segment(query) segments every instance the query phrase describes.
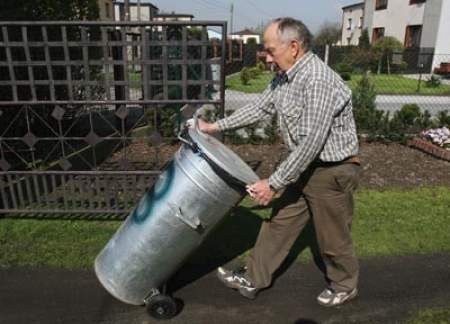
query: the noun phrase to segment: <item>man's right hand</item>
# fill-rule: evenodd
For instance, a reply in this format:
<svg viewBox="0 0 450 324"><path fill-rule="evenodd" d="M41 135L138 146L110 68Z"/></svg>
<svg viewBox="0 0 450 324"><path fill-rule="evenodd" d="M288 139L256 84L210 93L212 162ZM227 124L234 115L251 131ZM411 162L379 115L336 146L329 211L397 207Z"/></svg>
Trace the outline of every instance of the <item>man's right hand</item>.
<svg viewBox="0 0 450 324"><path fill-rule="evenodd" d="M206 122L201 119L197 119L197 126L201 132L211 134L215 133L219 131L219 128L217 123L212 123ZM194 124L195 123L188 123L188 127L193 128L191 127L195 127Z"/></svg>

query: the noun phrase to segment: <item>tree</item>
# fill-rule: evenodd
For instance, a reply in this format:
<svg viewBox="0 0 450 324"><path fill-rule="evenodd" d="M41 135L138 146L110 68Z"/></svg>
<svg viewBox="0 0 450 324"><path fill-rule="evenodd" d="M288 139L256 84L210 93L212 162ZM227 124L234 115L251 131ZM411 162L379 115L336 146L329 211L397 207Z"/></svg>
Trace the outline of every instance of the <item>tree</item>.
<svg viewBox="0 0 450 324"><path fill-rule="evenodd" d="M268 21L261 21L261 22L257 24L257 26L252 29L253 31L261 36L262 36L266 27L269 23Z"/></svg>
<svg viewBox="0 0 450 324"><path fill-rule="evenodd" d="M319 29L319 30L314 38L314 43L319 46L330 45L336 44L339 41L341 37L341 29L339 24L338 23L334 23L326 22Z"/></svg>
<svg viewBox="0 0 450 324"><path fill-rule="evenodd" d="M7 21L23 20L27 21L44 20L97 20L99 16L99 8L96 0L37 0L33 1L25 0L1 0L0 9L0 20Z"/></svg>
<svg viewBox="0 0 450 324"><path fill-rule="evenodd" d="M383 111L377 109L375 104L376 94L373 84L366 73L358 83L352 94L352 98L355 121L359 132L364 132L368 134L370 138L376 138L377 135L383 132L385 126L388 118Z"/></svg>
<svg viewBox="0 0 450 324"><path fill-rule="evenodd" d="M382 67L383 62L386 62L387 72L390 75L390 63L389 59L394 51L402 51L403 47L402 43L394 37L386 36L387 37L382 37L376 41L373 47L379 56L378 73L379 74L381 73Z"/></svg>
<svg viewBox="0 0 450 324"><path fill-rule="evenodd" d="M361 35L359 38L359 40L358 47L364 49L370 49L371 46L369 36L368 29L366 28L362 30Z"/></svg>

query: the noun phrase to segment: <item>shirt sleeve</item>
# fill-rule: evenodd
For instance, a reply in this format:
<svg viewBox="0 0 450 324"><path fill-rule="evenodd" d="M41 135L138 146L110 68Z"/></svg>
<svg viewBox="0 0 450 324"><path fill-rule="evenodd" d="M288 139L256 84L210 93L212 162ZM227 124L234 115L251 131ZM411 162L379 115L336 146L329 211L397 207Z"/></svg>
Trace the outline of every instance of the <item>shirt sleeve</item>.
<svg viewBox="0 0 450 324"><path fill-rule="evenodd" d="M334 97L335 91L330 83L319 79L312 82L307 88L305 92L305 107L299 119L298 130L298 143L296 147L280 165L269 178L269 183L274 189L279 190L296 181L300 175L319 154L325 143L332 124L336 108Z"/></svg>
<svg viewBox="0 0 450 324"><path fill-rule="evenodd" d="M269 84L269 86L266 89L258 98L255 102L250 103L235 111L229 116L218 121L217 122L220 131L247 126L267 117L275 113L275 109L272 103L273 92Z"/></svg>

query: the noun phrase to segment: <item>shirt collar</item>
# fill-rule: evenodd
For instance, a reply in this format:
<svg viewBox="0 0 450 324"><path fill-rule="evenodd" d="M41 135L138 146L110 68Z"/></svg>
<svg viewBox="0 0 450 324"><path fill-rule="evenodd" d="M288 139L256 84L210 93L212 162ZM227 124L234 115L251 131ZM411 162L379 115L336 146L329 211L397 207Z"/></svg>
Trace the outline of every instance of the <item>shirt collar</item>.
<svg viewBox="0 0 450 324"><path fill-rule="evenodd" d="M303 70L307 63L307 62L311 60L314 54L310 51L308 51L290 68L286 71L287 81L290 82L294 77L296 73L302 70Z"/></svg>

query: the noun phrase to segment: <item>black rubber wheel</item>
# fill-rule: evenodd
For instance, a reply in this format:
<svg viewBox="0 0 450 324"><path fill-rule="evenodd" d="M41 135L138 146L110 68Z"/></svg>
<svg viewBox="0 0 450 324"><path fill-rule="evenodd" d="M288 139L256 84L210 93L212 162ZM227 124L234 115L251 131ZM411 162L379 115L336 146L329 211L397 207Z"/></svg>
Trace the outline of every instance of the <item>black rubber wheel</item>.
<svg viewBox="0 0 450 324"><path fill-rule="evenodd" d="M159 320L164 319L169 319L175 316L177 312L177 305L174 299L169 296L161 294L159 294L152 297L147 303L146 308L149 315L154 318Z"/></svg>

